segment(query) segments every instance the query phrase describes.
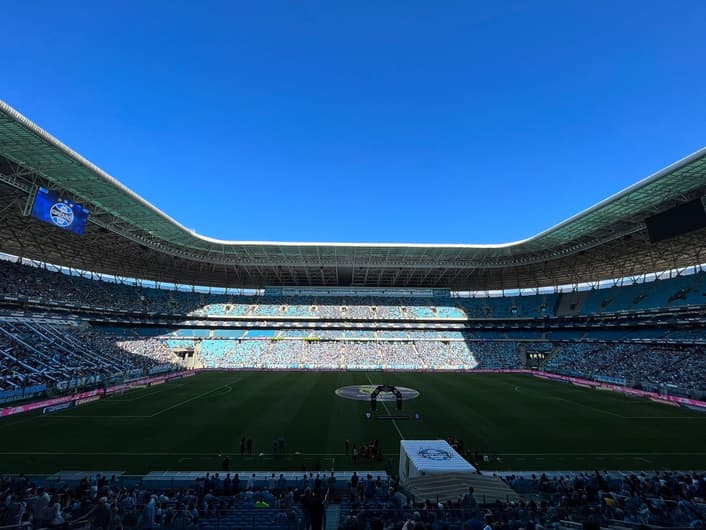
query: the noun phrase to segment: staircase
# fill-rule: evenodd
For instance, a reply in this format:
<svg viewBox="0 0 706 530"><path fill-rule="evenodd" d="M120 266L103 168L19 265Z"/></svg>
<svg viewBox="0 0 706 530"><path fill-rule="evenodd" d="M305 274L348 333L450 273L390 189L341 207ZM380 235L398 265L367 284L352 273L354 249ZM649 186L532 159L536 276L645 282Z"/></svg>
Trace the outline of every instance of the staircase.
<svg viewBox="0 0 706 530"><path fill-rule="evenodd" d="M498 499L504 502L508 500L519 500L519 495L498 477L480 475L476 474L448 473L446 474L432 474L409 479L406 485L407 490L414 496L416 502L421 502L427 499L434 501L457 500L465 494L472 485L474 489L474 496L479 503L491 503Z"/></svg>
<svg viewBox="0 0 706 530"><path fill-rule="evenodd" d="M330 504L326 510L326 519L325 530L338 530L340 527L340 504Z"/></svg>
<svg viewBox="0 0 706 530"><path fill-rule="evenodd" d="M590 292L588 291L575 291L577 292L562 293L559 298L556 305L555 314L558 316L571 316L580 314L583 306Z"/></svg>

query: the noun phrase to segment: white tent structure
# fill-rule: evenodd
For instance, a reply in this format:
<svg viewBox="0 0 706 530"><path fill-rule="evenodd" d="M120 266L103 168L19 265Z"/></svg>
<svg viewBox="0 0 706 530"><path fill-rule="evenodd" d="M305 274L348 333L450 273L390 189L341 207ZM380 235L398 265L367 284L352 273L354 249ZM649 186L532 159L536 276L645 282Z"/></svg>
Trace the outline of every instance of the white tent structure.
<svg viewBox="0 0 706 530"><path fill-rule="evenodd" d="M465 474L473 475L477 473L476 468L467 461L459 454L444 440L401 440L400 445L399 478L401 482L405 483L410 479L424 475Z"/></svg>

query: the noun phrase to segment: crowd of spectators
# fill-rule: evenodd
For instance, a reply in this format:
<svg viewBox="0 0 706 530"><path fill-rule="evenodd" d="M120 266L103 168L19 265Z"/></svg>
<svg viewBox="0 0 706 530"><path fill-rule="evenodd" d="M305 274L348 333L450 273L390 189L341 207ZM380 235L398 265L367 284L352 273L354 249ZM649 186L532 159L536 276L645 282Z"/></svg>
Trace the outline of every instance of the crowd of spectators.
<svg viewBox="0 0 706 530"><path fill-rule="evenodd" d="M97 280L0 260L0 296L34 299L38 301L115 310L200 316L204 315L343 318L352 320L365 319L376 319L462 318L466 315L455 299L449 297L417 298L385 297L355 297L331 296L319 297L209 294L184 291L150 288Z"/></svg>
<svg viewBox="0 0 706 530"><path fill-rule="evenodd" d="M346 530L382 529L431 530L447 528L480 529L486 524L495 530L565 528L572 522L582 523L588 528L625 524L702 528L706 513L706 482L702 474L662 472L621 475L595 472L552 476L542 475L502 477L526 500L514 501L477 499L472 488L456 500L438 501L411 499L390 476L354 476L344 484L332 475L307 473L295 484L274 476L261 487L254 485L252 479L230 473L208 474L191 487L163 489L149 489L139 486L123 487L118 479L99 475L84 479L75 488L60 484L38 488L26 477L3 478L0 482L0 524L21 528L62 527L84 521L93 528L170 528L252 527L253 523L259 528L320 528L326 501L340 504L339 528Z"/></svg>
<svg viewBox="0 0 706 530"><path fill-rule="evenodd" d="M11 528L63 528L83 522L91 528L113 530L140 528L190 529L203 528L227 528L322 529L326 502L337 502L341 498L371 498L389 485L388 477L362 480L358 484L358 476L350 484L338 480L334 473L305 473L294 483L274 474L266 481L256 481L254 474L249 477L229 472L206 474L189 487L150 489L137 485L125 487L118 478L99 474L84 478L75 488L59 482L40 488L24 475L0 478L0 526Z"/></svg>
<svg viewBox="0 0 706 530"><path fill-rule="evenodd" d="M473 369L479 364L463 340L311 340L307 338L279 340L257 339L231 340L227 339L209 339L200 341L200 354L203 365L209 368L270 368L355 369Z"/></svg>
<svg viewBox="0 0 706 530"><path fill-rule="evenodd" d="M437 369L455 369L459 368L468 369L473 369L479 366L478 356L477 352L469 350L469 345L463 340L452 341L440 340L426 340L414 342L417 351L426 368Z"/></svg>
<svg viewBox="0 0 706 530"><path fill-rule="evenodd" d="M350 502L342 502L340 527L346 530L384 529L425 530L438 530L448 528L471 530L486 528L494 530L540 530L548 528L571 528L571 524L581 523L584 528L596 529L609 526L648 525L675 527L703 528L706 517L706 480L703 474L662 472L625 475L594 472L551 477L544 475L519 476L513 475L502 478L522 495L522 500L515 501L488 499L484 501L475 497L473 488L457 499L445 501L410 499L394 486L376 489L370 494L352 496ZM373 478L368 476L367 483Z"/></svg>
<svg viewBox="0 0 706 530"><path fill-rule="evenodd" d="M339 340L316 340L309 337L278 339L205 339L200 341L201 363L208 368L337 369L515 369L524 367L523 346L514 340L458 340L456 332L382 332L353 330L345 332L331 331ZM158 366L176 363L178 359L168 345L169 341L146 337L126 337L79 327L60 327L50 323L0 321L0 391L40 384L54 385L63 380L94 376L105 378L136 370L146 372ZM543 368L549 371L582 377L602 377L629 384L666 385L697 391L706 390L706 355L701 345L650 345L620 342L590 343L556 342L556 351ZM436 333L440 337L412 340L411 336L433 337Z"/></svg>
<svg viewBox="0 0 706 530"><path fill-rule="evenodd" d="M0 297L11 297L76 306L84 306L113 310L198 316L213 315L231 316L331 318L349 320L397 320L530 317L541 318L554 315L560 293L496 297L416 296L339 296L335 295L309 296L282 296L258 293L253 295L206 293L182 290L152 288L68 274L0 259ZM582 307L586 313L604 313L686 305L703 305L703 295L706 290L706 273L692 275L638 284L581 292Z"/></svg>
<svg viewBox="0 0 706 530"><path fill-rule="evenodd" d="M214 527L231 528L231 523L258 527L287 528L295 529L303 519L308 492L262 488L249 488L229 473L221 477L217 474L205 476L192 487L153 490L139 486L124 487L117 478L100 475L84 479L75 488L64 484L57 484L50 487L37 487L26 477L3 478L0 482L0 524L12 528L68 528L69 523L76 524L83 522L90 528L109 530L158 528L189 529Z"/></svg>
<svg viewBox="0 0 706 530"><path fill-rule="evenodd" d="M524 367L524 362L519 344L514 341L489 341L485 341L469 342L468 346L474 353L479 362L478 369L516 369Z"/></svg>
<svg viewBox="0 0 706 530"><path fill-rule="evenodd" d="M332 474L306 473L294 484L273 473L271 479L259 488L252 478L226 472L205 475L189 488L150 489L137 485L125 488L118 478L99 475L85 478L74 488L61 482L39 488L24 476L0 478L0 525L29 529L46 527L61 528L83 521L93 528L196 528L250 526L277 528L320 528L326 501L340 504L340 528L345 530L384 529L430 529L455 528L472 529L487 524L495 530L532 529L567 527L569 522L579 522L590 528L626 524L702 528L706 517L706 480L703 474L667 472L630 474L590 473L518 476L510 475L502 477L525 500L511 501L475 498L473 488L457 499L440 502L410 498L390 476L355 476L344 483ZM367 450L374 451L374 441L366 445Z"/></svg>
<svg viewBox="0 0 706 530"><path fill-rule="evenodd" d="M512 488L526 496L537 498L546 522L563 520L592 521L596 528L615 522L671 527L675 526L703 528L706 520L706 476L700 473L658 471L653 473L622 474L601 472L589 473L521 476L511 475L502 477Z"/></svg>
<svg viewBox="0 0 706 530"><path fill-rule="evenodd" d="M148 289L137 286L94 280L80 276L70 275L50 270L0 260L0 296L35 300L47 303L51 302L64 305L147 312L156 311L173 312L187 312L197 306L189 303L193 293L186 293L156 289Z"/></svg>
<svg viewBox="0 0 706 530"><path fill-rule="evenodd" d="M129 339L101 333L94 330L34 322L13 322L0 319L0 390L9 390L43 384L50 388L60 383L90 378L93 383L129 373L142 374L159 366L175 365L177 358L164 342L150 338L139 338Z"/></svg>
<svg viewBox="0 0 706 530"><path fill-rule="evenodd" d="M557 294L491 298L376 296L282 296L209 294L152 288L108 282L0 260L0 297L111 310L201 315L312 317L355 320L402 320L456 318L467 316L535 316L539 308L555 307ZM483 329L469 332L430 330L318 330L298 341L280 332L281 342L252 340L212 341L209 330L201 330L206 336L201 345L201 358L205 367L401 369L507 369L524 367L523 349L508 331ZM51 327L25 329L21 324L0 323L0 391L41 383L51 384L66 376L104 375L138 369L147 371L159 364L176 360L164 341L132 337L120 341L107 334L79 331L66 334L53 331ZM598 346L564 342L545 368L563 373L604 376L656 385L674 385L693 390L703 390L706 358L700 346L643 346L615 340L615 331L595 329L581 335L613 341ZM645 308L647 298L668 306L698 301L706 273L643 284L588 292L587 301L610 294L611 308L623 310L630 302ZM698 328L669 333L663 340L681 338L692 344L702 337ZM523 340L533 336L529 330ZM686 295L674 296L673 290Z"/></svg>
<svg viewBox="0 0 706 530"><path fill-rule="evenodd" d="M43 379L37 370L28 365L27 361L31 360L31 356L30 352L19 346L13 346L13 341L5 335L0 334L0 352L4 353L0 359L0 391L19 389L43 384Z"/></svg>
<svg viewBox="0 0 706 530"><path fill-rule="evenodd" d="M387 529L422 530L452 528L470 530L488 525L493 530L568 528L571 523L583 523L584 528L636 525L703 528L706 517L706 477L700 473L658 471L651 473L565 473L500 476L523 500L477 498L472 487L457 499L444 500L414 499L388 474L359 476L355 473L344 481L332 473L303 473L300 479L287 479L274 473L265 481L227 471L201 476L192 486L150 489L132 479L132 486L123 485L119 478L99 474L84 478L75 487L59 482L40 487L24 476L0 477L0 525L21 528L63 528L83 521L92 528L112 529L151 528L169 529L243 527L282 529L321 528L327 503L340 503L338 527L344 530ZM359 446L375 458L375 440Z"/></svg>
<svg viewBox="0 0 706 530"><path fill-rule="evenodd" d="M127 352L131 357L133 364L142 362L144 368L150 368L156 365L174 363L178 361L173 352L163 341L152 338L146 338L123 340L115 340L112 336L108 341L113 341L117 349L112 348L114 352ZM106 335L96 334L104 340Z"/></svg>
<svg viewBox="0 0 706 530"><path fill-rule="evenodd" d="M519 369L525 367L525 352L527 344L510 340L470 340L448 339L442 331L440 337L414 340L399 338L376 339L382 332L344 332L367 339L349 340L341 331L330 331L337 339L323 339L307 337L279 339L210 339L201 341L201 358L204 366L211 368L253 368L372 369L405 369L414 370L437 369ZM539 342L537 347L549 347L556 350L543 368L548 371L588 378L599 376L611 378L618 382L676 386L684 389L706 390L706 356L703 346L649 345L619 342L594 343L576 342L559 342L553 344ZM425 337L433 337L436 332L422 332Z"/></svg>
<svg viewBox="0 0 706 530"><path fill-rule="evenodd" d="M547 363L545 368L550 371L581 377L608 377L623 381L628 384L670 385L688 390L706 390L706 353L703 346L697 345L652 345L610 342L608 343L562 343L559 350Z"/></svg>

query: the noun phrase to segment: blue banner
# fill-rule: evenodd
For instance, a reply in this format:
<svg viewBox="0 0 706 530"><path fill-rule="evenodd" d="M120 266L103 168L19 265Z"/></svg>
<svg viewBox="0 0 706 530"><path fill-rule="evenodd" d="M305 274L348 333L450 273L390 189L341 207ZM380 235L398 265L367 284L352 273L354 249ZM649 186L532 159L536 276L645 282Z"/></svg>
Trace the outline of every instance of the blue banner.
<svg viewBox="0 0 706 530"><path fill-rule="evenodd" d="M31 397L32 395L40 393L46 391L46 387L45 383L40 385L36 385L29 387L0 391L0 400L5 401L18 400L24 397Z"/></svg>
<svg viewBox="0 0 706 530"><path fill-rule="evenodd" d="M11 390L0 391L0 399L16 397L20 397L24 394L22 389L13 389Z"/></svg>
<svg viewBox="0 0 706 530"><path fill-rule="evenodd" d="M25 395L29 394L33 394L42 392L46 390L46 384L38 384L40 385L36 385L24 388L24 393Z"/></svg>
<svg viewBox="0 0 706 530"><path fill-rule="evenodd" d="M34 203L32 211L32 216L45 222L60 228L71 231L79 235L83 235L89 212L80 205L66 199L61 198L56 194L44 188L39 188Z"/></svg>
<svg viewBox="0 0 706 530"><path fill-rule="evenodd" d="M74 406L74 401L70 401L68 402L62 403L45 407L44 406L43 413L44 414L55 412L63 410L70 408Z"/></svg>

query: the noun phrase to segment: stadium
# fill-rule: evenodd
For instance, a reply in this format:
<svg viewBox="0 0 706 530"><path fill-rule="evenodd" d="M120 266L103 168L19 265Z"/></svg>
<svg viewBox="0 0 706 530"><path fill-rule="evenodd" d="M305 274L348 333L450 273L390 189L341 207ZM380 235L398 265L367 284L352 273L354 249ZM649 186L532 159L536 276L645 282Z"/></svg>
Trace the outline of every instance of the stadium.
<svg viewBox="0 0 706 530"><path fill-rule="evenodd" d="M364 522L417 520L459 529L470 516L516 517L519 505L536 525L552 521L559 527L593 516L628 524L684 525L703 516L706 460L706 368L705 339L706 147L533 237L510 244L484 245L369 244L226 241L201 236L184 227L8 105L0 101L0 465L5 490L30 480L45 487L141 485L135 513L161 505L174 525L181 506L191 503L187 523L206 528L305 528L311 506L292 500L322 475L327 489L327 527L364 528ZM445 443L433 455L458 455L464 465L447 473L423 472L400 485L401 460L416 439ZM18 517L10 500L3 507L8 525ZM353 471L362 476L360 493L350 481ZM388 484L412 497L388 496ZM255 510L252 492L269 510ZM673 470L638 477L631 472ZM648 504L643 520L634 515Z"/></svg>

